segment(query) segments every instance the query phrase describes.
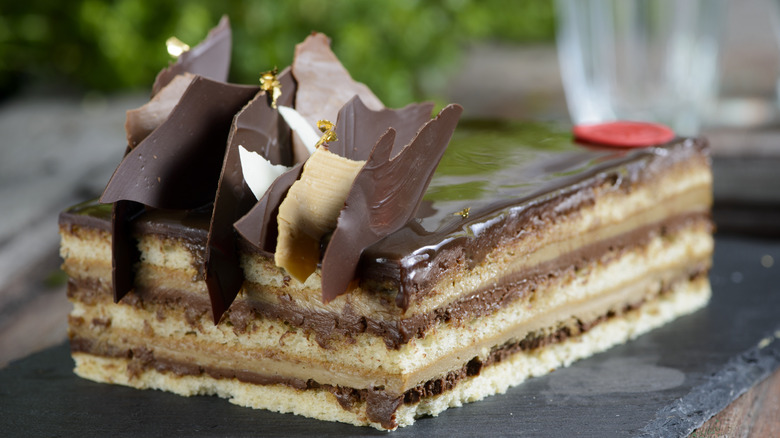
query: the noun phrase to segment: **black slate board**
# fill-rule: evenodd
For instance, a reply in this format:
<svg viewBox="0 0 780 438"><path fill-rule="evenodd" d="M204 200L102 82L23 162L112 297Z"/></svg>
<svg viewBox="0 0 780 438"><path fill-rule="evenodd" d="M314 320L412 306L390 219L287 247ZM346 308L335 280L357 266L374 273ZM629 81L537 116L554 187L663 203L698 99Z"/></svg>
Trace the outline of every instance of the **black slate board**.
<svg viewBox="0 0 780 438"><path fill-rule="evenodd" d="M761 241L718 236L712 278L714 297L709 307L623 345L540 378L532 379L506 393L442 413L438 418L421 418L414 426L393 432L392 437L421 436L480 436L489 431L493 436L685 436L780 365L780 241ZM0 436L278 436L387 436L382 431L238 407L216 397L182 397L157 391L143 391L86 381L74 376L67 343L13 363L0 372Z"/></svg>

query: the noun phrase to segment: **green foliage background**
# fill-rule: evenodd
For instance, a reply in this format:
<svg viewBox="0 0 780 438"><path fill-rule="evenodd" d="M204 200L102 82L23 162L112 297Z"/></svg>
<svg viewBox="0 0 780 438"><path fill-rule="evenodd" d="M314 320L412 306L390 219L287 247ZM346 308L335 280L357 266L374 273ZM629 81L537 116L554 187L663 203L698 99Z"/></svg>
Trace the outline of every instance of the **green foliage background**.
<svg viewBox="0 0 780 438"><path fill-rule="evenodd" d="M497 0L402 0L350 1L346 0L250 1L121 0L111 1L87 0L28 0L4 4L0 10L0 95L12 94L25 84L32 82L63 84L81 89L107 92L130 88L149 89L156 73L170 61L163 43L172 34L192 45L200 41L224 13L230 17L234 35L231 81L245 83L257 82L259 73L275 66L282 68L291 62L294 46L314 29L331 36L333 49L355 78L366 83L390 106L399 106L424 97L424 90L436 89L467 44L476 41L530 42L552 39L554 25L553 6L550 0L501 1Z"/></svg>

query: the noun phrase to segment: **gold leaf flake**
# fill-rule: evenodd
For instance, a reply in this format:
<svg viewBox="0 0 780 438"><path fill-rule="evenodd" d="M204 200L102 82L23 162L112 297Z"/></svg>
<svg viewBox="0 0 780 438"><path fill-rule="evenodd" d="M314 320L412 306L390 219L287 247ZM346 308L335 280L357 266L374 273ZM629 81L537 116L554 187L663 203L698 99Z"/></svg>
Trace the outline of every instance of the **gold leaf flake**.
<svg viewBox="0 0 780 438"><path fill-rule="evenodd" d="M338 139L335 133L335 124L327 120L321 120L316 123L318 128L323 134L315 146L315 149L327 142L337 141Z"/></svg>
<svg viewBox="0 0 780 438"><path fill-rule="evenodd" d="M470 207L467 207L462 210L455 213L453 213L453 215L460 216L465 219L466 218L468 218L470 213Z"/></svg>
<svg viewBox="0 0 780 438"><path fill-rule="evenodd" d="M177 58L186 52L190 50L190 46L180 40L176 36L172 36L166 40L166 45L168 53L173 57Z"/></svg>
<svg viewBox="0 0 780 438"><path fill-rule="evenodd" d="M272 70L268 71L261 74L260 79L261 89L265 91L271 95L272 99L272 108L277 108L277 99L281 96L282 92L281 88L282 88L281 82L277 78L278 69L276 67Z"/></svg>

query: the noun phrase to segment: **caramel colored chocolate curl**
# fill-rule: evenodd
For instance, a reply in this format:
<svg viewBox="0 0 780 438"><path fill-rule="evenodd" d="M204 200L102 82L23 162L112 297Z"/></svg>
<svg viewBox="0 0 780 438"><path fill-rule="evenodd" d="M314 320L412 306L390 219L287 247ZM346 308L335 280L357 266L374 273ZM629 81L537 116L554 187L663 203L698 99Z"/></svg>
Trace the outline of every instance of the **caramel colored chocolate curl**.
<svg viewBox="0 0 780 438"><path fill-rule="evenodd" d="M293 184L280 206L278 215L279 233L275 255L275 262L297 280L304 282L315 271L320 258L320 243L323 236L335 228L338 216L356 176L365 162L350 160L332 153L324 148L318 148L306 162L300 179Z"/></svg>

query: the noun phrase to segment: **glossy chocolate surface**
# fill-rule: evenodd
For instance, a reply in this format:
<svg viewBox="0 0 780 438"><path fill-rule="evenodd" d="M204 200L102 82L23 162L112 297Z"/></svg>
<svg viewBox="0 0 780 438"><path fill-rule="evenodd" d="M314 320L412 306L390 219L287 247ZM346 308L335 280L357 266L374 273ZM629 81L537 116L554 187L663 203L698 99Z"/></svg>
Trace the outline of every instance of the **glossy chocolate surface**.
<svg viewBox="0 0 780 438"><path fill-rule="evenodd" d="M565 213L593 201L585 198L583 188L592 187L608 182L625 191L643 179L651 179L670 165L707 152L705 140L679 139L663 146L634 149L602 148L572 143L571 134L560 126L494 121L460 123L424 198L430 205L403 228L369 248L363 254L360 270L363 278L391 281L400 290L396 303L405 309L411 296L425 290L460 257L470 266L475 265L506 236L513 236L534 220Z"/></svg>

